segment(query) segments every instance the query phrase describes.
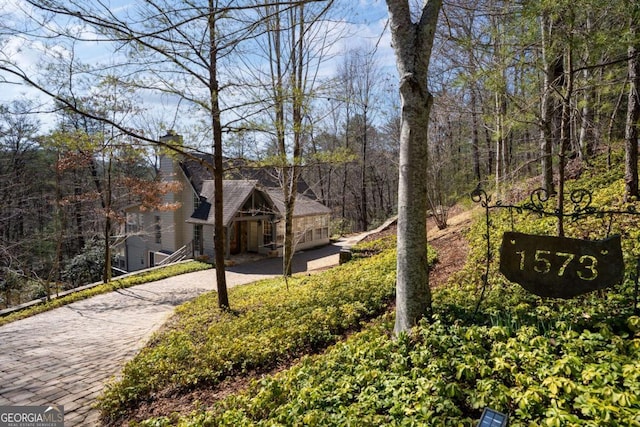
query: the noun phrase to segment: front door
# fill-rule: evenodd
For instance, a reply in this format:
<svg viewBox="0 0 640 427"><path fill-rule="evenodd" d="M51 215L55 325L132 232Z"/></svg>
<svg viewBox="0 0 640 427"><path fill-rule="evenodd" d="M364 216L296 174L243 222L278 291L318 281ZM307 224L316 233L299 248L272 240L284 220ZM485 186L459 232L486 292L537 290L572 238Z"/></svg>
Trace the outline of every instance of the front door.
<svg viewBox="0 0 640 427"><path fill-rule="evenodd" d="M238 222L233 222L230 228L230 254L235 255L239 254L241 250L240 247L240 223Z"/></svg>
<svg viewBox="0 0 640 427"><path fill-rule="evenodd" d="M258 252L258 221L250 221L248 224L248 239L247 252Z"/></svg>

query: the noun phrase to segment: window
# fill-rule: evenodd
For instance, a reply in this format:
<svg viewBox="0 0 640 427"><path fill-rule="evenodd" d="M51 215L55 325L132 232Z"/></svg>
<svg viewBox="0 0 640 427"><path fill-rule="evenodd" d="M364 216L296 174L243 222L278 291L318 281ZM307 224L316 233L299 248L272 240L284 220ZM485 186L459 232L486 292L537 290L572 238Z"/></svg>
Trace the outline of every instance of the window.
<svg viewBox="0 0 640 427"><path fill-rule="evenodd" d="M126 233L136 233L141 231L143 226L142 215L138 213L126 213Z"/></svg>
<svg viewBox="0 0 640 427"><path fill-rule="evenodd" d="M202 254L204 250L203 243L203 226L200 224L196 225L194 225L193 233L194 237L193 236L194 244L194 249L201 254Z"/></svg>
<svg viewBox="0 0 640 427"><path fill-rule="evenodd" d="M320 228L315 229L315 233L314 233L316 241L317 240L321 240L326 239L329 237L328 234L328 228L324 227Z"/></svg>
<svg viewBox="0 0 640 427"><path fill-rule="evenodd" d="M271 222L269 221L263 221L263 243L264 245L268 245L273 244L273 226Z"/></svg>
<svg viewBox="0 0 640 427"><path fill-rule="evenodd" d="M155 239L155 243L157 244L161 244L162 235L161 230L161 220L160 216L156 215L154 219L155 219L154 225Z"/></svg>
<svg viewBox="0 0 640 427"><path fill-rule="evenodd" d="M315 237L317 240L326 239L329 237L329 227L328 229L329 222L329 218L327 214L323 216L317 216L315 220L315 227L316 225L315 233Z"/></svg>

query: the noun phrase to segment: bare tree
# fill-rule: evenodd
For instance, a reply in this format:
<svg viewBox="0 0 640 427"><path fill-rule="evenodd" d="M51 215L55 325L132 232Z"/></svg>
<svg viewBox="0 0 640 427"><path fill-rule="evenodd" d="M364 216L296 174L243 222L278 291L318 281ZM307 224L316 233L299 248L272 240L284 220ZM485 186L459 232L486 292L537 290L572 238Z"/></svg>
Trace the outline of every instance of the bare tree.
<svg viewBox="0 0 640 427"><path fill-rule="evenodd" d="M555 193L553 177L553 148L559 138L555 129L558 115L557 100L563 73L562 55L557 46L559 42L557 34L560 30L560 24L557 17L553 17L550 11L542 9L540 23L541 45L541 57L543 77L539 117L541 157L542 161L542 186L551 194Z"/></svg>
<svg viewBox="0 0 640 427"><path fill-rule="evenodd" d="M344 111L344 148L347 150L353 150L351 141L352 131L351 132L354 115L354 96L353 92L354 88L350 78L354 73L355 65L351 57L347 56L339 66L338 71L338 87L341 92L338 96ZM348 185L351 165L346 164L342 166L341 217L344 228L344 223L347 219L348 211L347 194Z"/></svg>
<svg viewBox="0 0 640 427"><path fill-rule="evenodd" d="M313 96L313 92L317 90L319 65L326 59L325 54L328 44L327 35L322 33L320 25L333 3L332 0L316 4L312 1L303 1L291 4L281 2L259 1L257 5L265 37L258 40L263 57L268 64L268 70L263 72L258 68L252 74L253 79L258 81L258 91L266 94L267 110L271 112L270 124L265 128L275 142L275 158L271 159L279 171L284 200L285 229L283 251L283 276L290 276L292 272L292 259L295 248L293 218L298 188L298 183L304 161L304 145L310 138L311 123L307 119Z"/></svg>
<svg viewBox="0 0 640 427"><path fill-rule="evenodd" d="M368 167L368 152L370 148L370 136L372 129L373 113L376 102L376 85L380 84L380 74L375 59L375 48L361 48L349 52L353 62L351 69L353 73L350 77L353 88L354 101L361 119L357 137L361 146L360 196L360 229L366 231L369 226L369 214L368 197L369 185L367 173Z"/></svg>
<svg viewBox="0 0 640 427"><path fill-rule="evenodd" d="M215 226L214 243L219 307L229 307L224 268L224 233L222 217L222 185L223 169L222 162L223 108L221 95L227 86L220 84L220 60L233 53L240 41L250 37L256 23L236 19L240 11L254 8L249 2L210 0L200 2L152 0L114 13L105 3L89 3L81 1L69 1L29 2L35 9L47 14L40 18L33 15L29 17L49 31L50 35L82 41L97 41L116 45L117 51L126 51L128 55L117 57L123 62L117 65L127 72L127 78L120 82L136 89L177 99L205 117L214 154L214 165L204 164L212 169L215 185ZM58 100L66 107L99 120L109 121L109 119L86 111L74 101L73 94L46 87L14 65L5 63L0 68L19 77ZM173 151L188 155L189 147L168 142L163 143L135 131L123 123L110 123L147 143L156 144ZM70 26L78 24L94 29L94 32L79 32L49 24L53 17L68 17ZM116 67L114 63L106 67L83 67L96 75L101 75Z"/></svg>

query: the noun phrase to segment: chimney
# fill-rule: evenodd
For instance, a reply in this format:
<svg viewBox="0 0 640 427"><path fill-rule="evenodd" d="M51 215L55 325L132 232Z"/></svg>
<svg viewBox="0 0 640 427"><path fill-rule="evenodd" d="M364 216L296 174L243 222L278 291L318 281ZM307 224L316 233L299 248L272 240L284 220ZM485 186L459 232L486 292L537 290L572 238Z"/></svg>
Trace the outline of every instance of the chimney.
<svg viewBox="0 0 640 427"><path fill-rule="evenodd" d="M175 130L171 129L169 130L168 130L166 135L159 137L159 141L163 143L173 143L178 145L182 145L183 140L182 136L178 134Z"/></svg>

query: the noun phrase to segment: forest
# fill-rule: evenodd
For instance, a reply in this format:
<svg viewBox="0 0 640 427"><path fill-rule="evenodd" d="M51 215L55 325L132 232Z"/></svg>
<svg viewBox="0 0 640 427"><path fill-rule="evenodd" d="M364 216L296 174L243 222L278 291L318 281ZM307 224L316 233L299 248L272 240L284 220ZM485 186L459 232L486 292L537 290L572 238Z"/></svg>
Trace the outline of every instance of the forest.
<svg viewBox="0 0 640 427"><path fill-rule="evenodd" d="M0 308L106 277L111 248L123 237L123 208L136 204L152 209L169 209L162 196L173 190L157 180L159 155L175 152L214 152L225 158L244 158L262 164L285 164L290 179L305 178L321 201L333 210L332 233L336 235L369 229L396 214L401 124L398 77L384 52L390 48L386 11L381 2L313 1L188 2L156 0L133 6L101 3L22 0L8 8L1 27L0 85L36 88L2 100L0 118ZM592 1L548 1L451 0L443 3L433 45L428 85L433 97L429 128L427 183L429 208L442 228L446 227L448 209L479 185L505 199L523 180L533 180L553 194L564 179L576 174L596 156L624 145L624 163L609 166L625 169L625 199L638 198L637 145L640 114L640 5L632 0ZM185 136L181 145L162 146L157 139L171 129ZM374 37L353 38L368 24ZM87 44L102 52L97 58L85 56ZM25 65L26 51L37 60ZM381 7L381 14L366 14Z"/></svg>

